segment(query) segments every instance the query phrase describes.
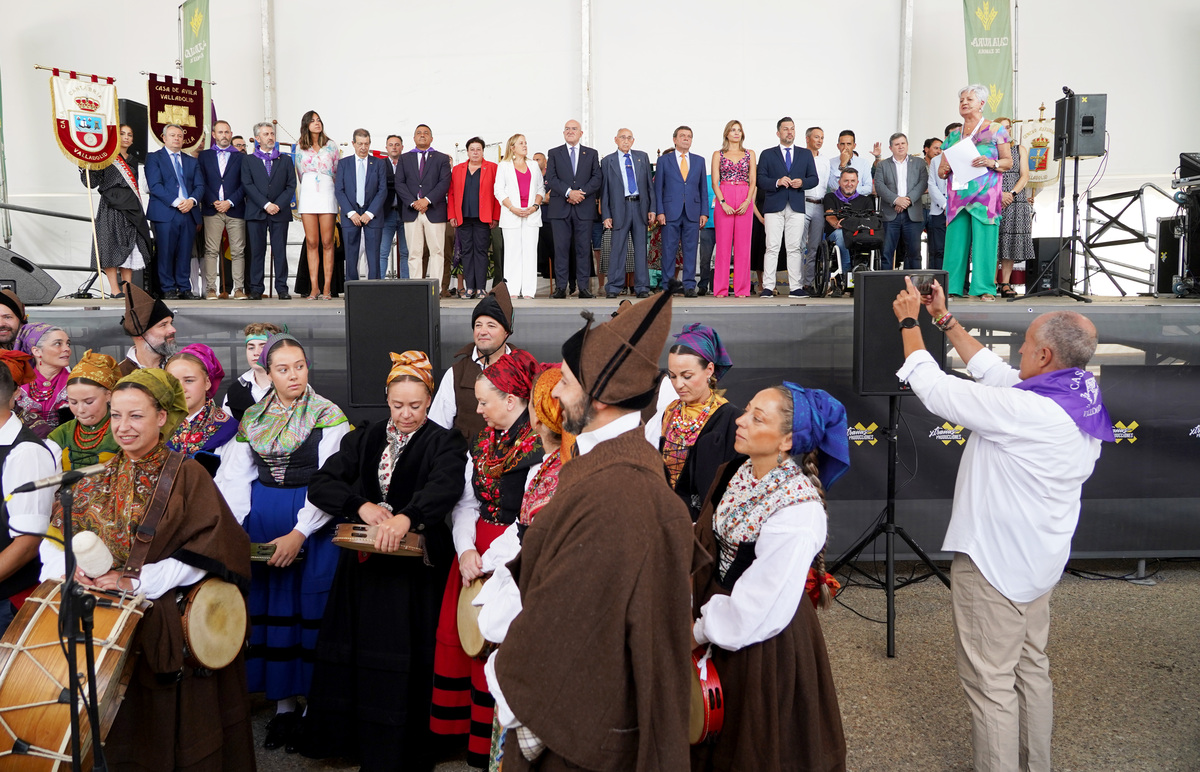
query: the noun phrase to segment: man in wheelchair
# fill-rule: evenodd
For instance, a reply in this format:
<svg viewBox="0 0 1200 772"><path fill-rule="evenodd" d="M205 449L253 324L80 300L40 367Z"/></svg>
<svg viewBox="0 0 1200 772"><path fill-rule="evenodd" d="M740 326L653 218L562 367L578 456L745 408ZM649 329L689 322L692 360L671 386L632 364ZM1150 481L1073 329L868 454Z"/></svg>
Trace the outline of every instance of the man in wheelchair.
<svg viewBox="0 0 1200 772"><path fill-rule="evenodd" d="M827 240L835 245L839 253L842 277L841 286L835 289L835 294L849 287L849 277L854 264L854 270L865 270L870 268L872 250L881 249L883 242L883 222L876 209L875 196L858 194L858 171L848 167L840 173L837 189L825 195L824 202L827 230Z"/></svg>

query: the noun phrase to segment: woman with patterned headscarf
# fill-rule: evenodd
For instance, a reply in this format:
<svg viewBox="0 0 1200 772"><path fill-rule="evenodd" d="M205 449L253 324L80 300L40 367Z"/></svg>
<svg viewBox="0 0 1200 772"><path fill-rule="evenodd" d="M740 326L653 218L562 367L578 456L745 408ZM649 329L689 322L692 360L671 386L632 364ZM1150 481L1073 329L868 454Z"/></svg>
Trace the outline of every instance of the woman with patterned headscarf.
<svg viewBox="0 0 1200 772"><path fill-rule="evenodd" d="M167 361L165 370L178 379L185 393L188 413L168 442L168 447L196 459L214 476L219 467L223 450L233 439L239 424L212 400L224 377L224 371L214 351L206 344L192 344L185 347Z"/></svg>
<svg viewBox="0 0 1200 772"><path fill-rule="evenodd" d="M742 415L741 409L730 403L716 388L718 382L733 364L716 331L702 324L693 323L685 326L668 352L668 377L678 397L646 423L646 439L662 453L668 483L687 505L693 522L699 517L703 497L708 491L718 467L736 457L734 446L735 421Z"/></svg>
<svg viewBox="0 0 1200 772"><path fill-rule="evenodd" d="M735 447L747 460L722 465L697 525L697 559L706 564L694 575L692 648L706 647L723 688L725 719L715 742L692 746L693 771L741 769L782 769L831 772L845 769L845 741L828 656L815 608L828 606L838 582L825 572L824 556L827 537L826 490L850 467L845 408L826 392L788 383L758 392L738 420Z"/></svg>
<svg viewBox="0 0 1200 772"><path fill-rule="evenodd" d="M474 384L478 411L487 424L471 444L465 471L466 489L451 518L456 560L446 584L437 633L435 672L441 686L434 689L433 733L446 737L468 735L468 765L481 768L487 766L491 745L491 730L495 705L488 690L481 659L468 657L461 646L457 624L457 608L461 590L483 575L483 562L493 541L518 520L528 480L543 457L542 442L530 422L529 411L533 380L540 366L530 353L514 349L482 371Z"/></svg>
<svg viewBox="0 0 1200 772"><path fill-rule="evenodd" d="M108 461L120 449L110 429L109 403L112 390L120 378L117 361L111 356L95 353L89 349L69 374L66 387L68 406L75 417L54 429L47 438L47 443L53 443L51 450L61 456L63 471Z"/></svg>
<svg viewBox="0 0 1200 772"><path fill-rule="evenodd" d="M41 322L25 323L17 334L13 348L30 355L33 359L35 374L34 380L20 388L17 395L16 412L26 426L42 439L47 438L53 429L71 418L66 391L70 370L70 337L62 328Z"/></svg>
<svg viewBox="0 0 1200 772"><path fill-rule="evenodd" d="M297 748L302 754L316 758L347 756L356 758L366 771L398 768L401 758L415 769L433 768L429 723L433 684L433 652L441 600L455 554L447 518L463 491L466 443L459 431L444 428L428 418L434 387L431 363L422 351L391 353L393 365L385 383L390 419L350 433L310 482L309 499L318 507L353 522L377 526L376 546L393 550L409 531L424 538L425 559L341 550L328 609L320 629L312 686Z"/></svg>
<svg viewBox="0 0 1200 772"><path fill-rule="evenodd" d="M102 590L136 590L152 601L138 627L141 655L103 749L112 768L165 770L208 769L233 772L255 768L244 655L218 671L203 672L184 665L184 628L175 594L212 575L237 585L245 594L250 584L249 541L202 466L169 450L164 443L187 412L183 391L174 377L159 369L141 369L117 382L111 394L111 426L120 450L105 463L105 470L76 484L72 517L74 531L93 531L112 555L115 569L93 579L79 572L79 583ZM169 493L135 581L122 570L134 559L141 526L151 514L160 479ZM40 549L43 580L61 578L64 570L63 547L45 539ZM56 501L51 522L52 530L61 533L64 514Z"/></svg>
<svg viewBox="0 0 1200 772"><path fill-rule="evenodd" d="M264 691L268 699L277 701L277 715L269 722L263 748L271 749L290 744L300 717L295 698L308 694L318 631L341 550L332 544L335 513L325 511L308 498L308 484L315 473L336 452L350 427L340 407L316 394L309 384L309 364L304 348L291 334L273 334L263 347L259 361L272 379L272 392L246 410L234 441L225 448L215 480L234 515L255 544L274 545L268 560L254 563L249 607L251 618L262 621L252 625L247 670L249 692Z"/></svg>

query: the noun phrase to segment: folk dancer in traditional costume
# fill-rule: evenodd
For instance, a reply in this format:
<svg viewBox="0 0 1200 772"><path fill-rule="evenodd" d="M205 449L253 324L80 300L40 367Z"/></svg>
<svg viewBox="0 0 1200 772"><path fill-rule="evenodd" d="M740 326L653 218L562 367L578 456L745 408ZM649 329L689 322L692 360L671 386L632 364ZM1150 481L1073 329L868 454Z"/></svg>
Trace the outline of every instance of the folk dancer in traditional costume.
<svg viewBox="0 0 1200 772"><path fill-rule="evenodd" d="M214 398L224 377L224 371L215 353L208 345L196 343L188 345L169 360L165 369L179 380L185 394L188 413L167 443L168 447L198 461L214 476L220 464L223 450L233 440L239 425L230 415L216 405Z"/></svg>
<svg viewBox="0 0 1200 772"><path fill-rule="evenodd" d="M34 363L34 379L18 389L15 409L23 424L41 439L47 438L52 430L70 419L66 389L70 371L70 339L66 331L59 327L42 322L24 323L17 335L14 349L30 354Z"/></svg>
<svg viewBox="0 0 1200 772"><path fill-rule="evenodd" d="M121 376L115 359L109 355L95 353L89 349L70 372L67 382L68 405L74 417L51 432L47 440L51 448L61 459L62 469L69 470L106 462L121 449L110 431L111 420L109 406L112 390Z"/></svg>
<svg viewBox="0 0 1200 772"><path fill-rule="evenodd" d="M246 325L243 331L245 338L245 357L249 369L240 376L230 385L221 407L239 422L248 408L262 399L270 390L272 386L270 377L258 362L262 349L270 335L285 331L278 326L267 322L257 322Z"/></svg>
<svg viewBox="0 0 1200 772"><path fill-rule="evenodd" d="M175 342L176 329L173 324L174 312L160 299L154 298L137 286L127 282L123 285L125 298L125 313L121 320L122 329L132 338L133 344L118 366L123 377L140 368L160 368L177 350Z"/></svg>

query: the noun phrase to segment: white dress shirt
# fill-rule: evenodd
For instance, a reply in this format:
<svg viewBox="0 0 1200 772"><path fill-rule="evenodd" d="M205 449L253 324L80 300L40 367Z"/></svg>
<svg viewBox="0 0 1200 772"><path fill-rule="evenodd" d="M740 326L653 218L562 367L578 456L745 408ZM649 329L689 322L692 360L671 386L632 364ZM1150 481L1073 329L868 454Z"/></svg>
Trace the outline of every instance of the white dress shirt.
<svg viewBox="0 0 1200 772"><path fill-rule="evenodd" d="M857 192L861 195L873 195L873 184L872 165L863 155L853 155L849 165L858 172L858 183ZM832 155L830 162L830 169L829 186L830 190L837 188L840 175L840 153Z"/></svg>
<svg viewBox="0 0 1200 772"><path fill-rule="evenodd" d="M972 431L963 452L957 475L951 520L941 549L968 554L989 583L1012 602L1029 603L1052 589L1058 581L1067 562L1080 510L1081 487L1091 474L1100 451L1101 441L1083 432L1054 400L1031 391L1012 388L1020 380L1017 372L987 348L973 355L966 368L976 383L944 373L924 349L909 356L896 376L910 385L928 411Z"/></svg>
<svg viewBox="0 0 1200 772"><path fill-rule="evenodd" d="M946 186L947 180L940 178L938 172L942 156L939 154L930 161L928 169L929 184L927 188L930 199L930 215L939 215L945 213L947 206L947 190Z"/></svg>
<svg viewBox="0 0 1200 772"><path fill-rule="evenodd" d="M908 161L907 155L904 160L898 160L893 156L890 161L895 165L897 178L896 189L896 193L897 197L907 197L908 193L907 179Z"/></svg>
<svg viewBox="0 0 1200 772"><path fill-rule="evenodd" d="M473 483L474 464L472 455L468 451L466 466L464 472L464 484L463 491L451 514L451 525L453 541L456 553L460 558L467 551L475 549L475 527L480 515L480 503L474 492ZM525 480L526 491L540 465L531 466ZM491 552L490 548L480 556L484 559Z"/></svg>
<svg viewBox="0 0 1200 772"><path fill-rule="evenodd" d="M437 388L428 413L429 419L446 429L453 429L457 412L457 403L455 397L454 371L452 366L446 370ZM473 347L470 356L470 362L477 366L480 353L477 347ZM512 347L505 343L505 353L511 353ZM531 188L531 200L533 194Z"/></svg>

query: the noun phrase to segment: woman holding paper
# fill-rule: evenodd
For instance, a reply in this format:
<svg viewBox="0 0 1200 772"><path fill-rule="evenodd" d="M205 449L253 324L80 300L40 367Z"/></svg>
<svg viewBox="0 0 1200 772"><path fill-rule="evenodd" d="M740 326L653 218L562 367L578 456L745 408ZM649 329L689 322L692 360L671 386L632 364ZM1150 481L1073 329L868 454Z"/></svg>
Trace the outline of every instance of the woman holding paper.
<svg viewBox="0 0 1200 772"><path fill-rule="evenodd" d="M969 295L985 301L994 301L1000 214L1002 207L1002 174L1013 166L1008 131L999 123L984 120L981 112L989 97L989 90L983 85L972 85L959 90L959 112L964 125L949 134L943 145L943 152L949 163L939 164L939 177L948 180L947 226L944 265L949 274L948 292L953 296L961 296L965 286L968 255L972 269ZM974 157L968 163L965 158L973 153ZM961 179L955 181L955 167Z"/></svg>

